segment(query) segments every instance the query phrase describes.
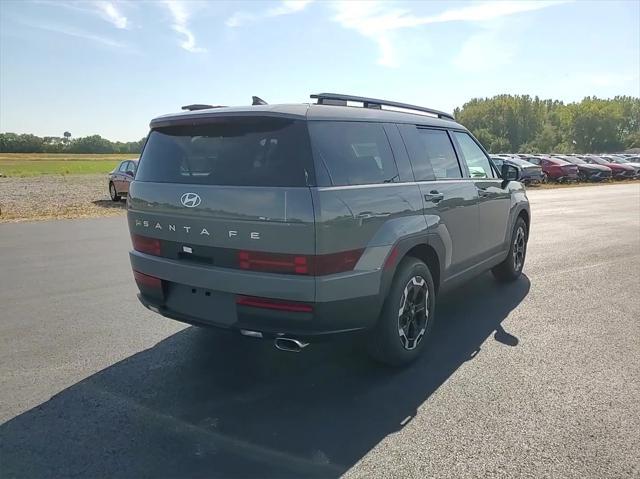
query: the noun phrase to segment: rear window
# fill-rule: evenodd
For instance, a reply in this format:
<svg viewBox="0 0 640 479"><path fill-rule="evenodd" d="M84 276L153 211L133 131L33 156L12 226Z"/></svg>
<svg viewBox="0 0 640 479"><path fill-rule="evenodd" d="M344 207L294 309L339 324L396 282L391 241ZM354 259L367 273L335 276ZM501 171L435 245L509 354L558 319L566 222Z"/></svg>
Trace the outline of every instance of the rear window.
<svg viewBox="0 0 640 479"><path fill-rule="evenodd" d="M306 186L313 181L312 163L307 130L304 121L275 118L256 117L244 118L226 118L207 124L174 126L155 129L151 132L139 163L135 181L236 186L292 187Z"/></svg>
<svg viewBox="0 0 640 479"><path fill-rule="evenodd" d="M387 183L398 181L398 172L391 148L382 124L378 123L354 122L312 121L308 124L317 171L322 168L329 178L329 184L336 186Z"/></svg>

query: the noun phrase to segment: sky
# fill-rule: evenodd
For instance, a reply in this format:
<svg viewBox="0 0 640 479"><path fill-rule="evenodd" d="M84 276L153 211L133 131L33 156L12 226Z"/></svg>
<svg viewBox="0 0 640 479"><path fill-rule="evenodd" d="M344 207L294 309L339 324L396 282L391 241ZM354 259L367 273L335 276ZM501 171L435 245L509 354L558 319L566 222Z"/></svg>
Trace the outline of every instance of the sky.
<svg viewBox="0 0 640 479"><path fill-rule="evenodd" d="M308 102L310 93L333 92L388 99L450 111L474 97L489 97L500 93L526 94L570 102L594 95L603 98L624 95L640 96L640 1L431 1L427 2L317 1L200 2L196 1L86 1L0 0L0 131L60 137L67 130L75 137L98 134L111 140L132 141L146 136L151 118L179 110L182 105L194 103L248 105L255 94L271 103Z"/></svg>

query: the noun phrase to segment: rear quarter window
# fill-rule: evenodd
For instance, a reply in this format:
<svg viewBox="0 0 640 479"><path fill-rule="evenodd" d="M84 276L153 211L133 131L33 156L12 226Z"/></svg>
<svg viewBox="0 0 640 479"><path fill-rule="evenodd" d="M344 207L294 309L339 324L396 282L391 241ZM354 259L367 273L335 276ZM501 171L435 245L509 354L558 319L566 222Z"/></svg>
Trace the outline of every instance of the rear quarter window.
<svg viewBox="0 0 640 479"><path fill-rule="evenodd" d="M398 181L398 171L388 139L382 123L327 121L309 121L309 129L316 170L323 169L328 179L328 185L338 186L372 184L389 183Z"/></svg>
<svg viewBox="0 0 640 479"><path fill-rule="evenodd" d="M305 121L265 117L222 118L208 124L174 126L155 129L150 134L138 166L136 180L146 182L175 183L238 186L282 187L295 187L306 186L313 183L313 165Z"/></svg>
<svg viewBox="0 0 640 479"><path fill-rule="evenodd" d="M468 133L464 132L454 131L453 135L457 142L463 161L465 161L470 177L475 179L490 178L496 178L495 174L487 157L475 141L471 137Z"/></svg>

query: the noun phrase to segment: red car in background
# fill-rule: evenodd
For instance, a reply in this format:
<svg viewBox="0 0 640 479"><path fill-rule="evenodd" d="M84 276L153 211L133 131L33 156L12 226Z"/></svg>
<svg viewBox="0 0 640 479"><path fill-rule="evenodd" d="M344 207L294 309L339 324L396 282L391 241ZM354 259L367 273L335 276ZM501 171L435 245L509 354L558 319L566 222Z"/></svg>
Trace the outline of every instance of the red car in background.
<svg viewBox="0 0 640 479"><path fill-rule="evenodd" d="M598 156L580 156L583 160L587 162L592 164L596 164L608 167L612 170L612 175L614 179L630 179L636 177L636 169L629 165L625 164L614 163L607 160Z"/></svg>
<svg viewBox="0 0 640 479"><path fill-rule="evenodd" d="M545 174L548 180L561 182L578 181L578 167L575 165L563 160L548 157L526 156L525 160L531 163L541 166L544 174Z"/></svg>

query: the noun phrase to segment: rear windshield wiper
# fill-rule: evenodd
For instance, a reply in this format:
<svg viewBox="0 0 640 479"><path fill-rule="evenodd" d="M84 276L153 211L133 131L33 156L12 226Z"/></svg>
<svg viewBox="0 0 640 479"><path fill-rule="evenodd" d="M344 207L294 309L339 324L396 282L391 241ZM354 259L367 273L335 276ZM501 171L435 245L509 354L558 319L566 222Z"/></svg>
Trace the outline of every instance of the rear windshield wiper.
<svg viewBox="0 0 640 479"><path fill-rule="evenodd" d="M395 182L395 180L399 179L399 174L397 174L392 177L383 181L383 183L390 183Z"/></svg>

